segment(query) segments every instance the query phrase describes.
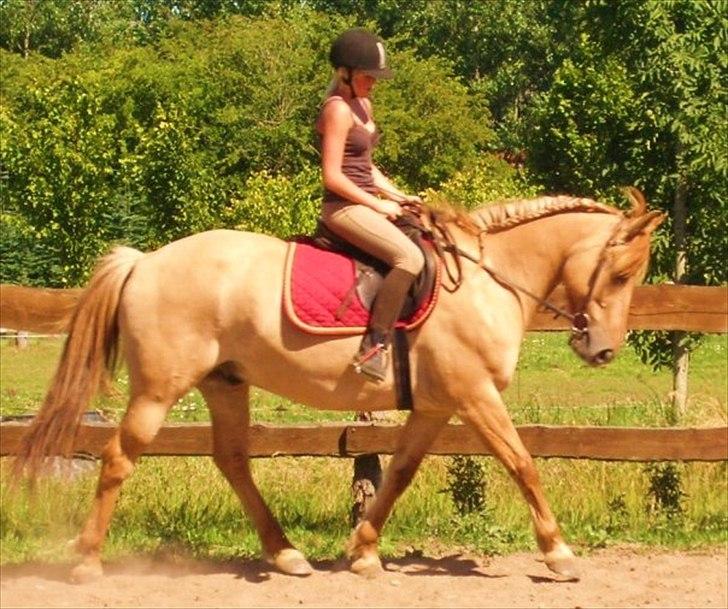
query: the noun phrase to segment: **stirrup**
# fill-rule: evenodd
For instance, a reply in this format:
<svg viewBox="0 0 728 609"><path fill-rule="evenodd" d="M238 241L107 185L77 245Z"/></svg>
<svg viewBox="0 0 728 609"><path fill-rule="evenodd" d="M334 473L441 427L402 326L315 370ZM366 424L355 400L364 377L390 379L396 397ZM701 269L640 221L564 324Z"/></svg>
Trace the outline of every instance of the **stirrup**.
<svg viewBox="0 0 728 609"><path fill-rule="evenodd" d="M375 381L384 381L386 377L387 366L388 362L388 354L387 345L383 342L377 342L365 351L357 354L352 364L357 374L362 374Z"/></svg>

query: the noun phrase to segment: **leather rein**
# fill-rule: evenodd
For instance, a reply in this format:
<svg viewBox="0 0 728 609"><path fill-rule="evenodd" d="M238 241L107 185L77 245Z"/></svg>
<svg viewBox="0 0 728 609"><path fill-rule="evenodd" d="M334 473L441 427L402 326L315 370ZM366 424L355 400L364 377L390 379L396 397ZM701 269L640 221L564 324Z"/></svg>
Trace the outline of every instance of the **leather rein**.
<svg viewBox="0 0 728 609"><path fill-rule="evenodd" d="M588 335L590 318L584 309L587 303L591 301L595 283L603 262L603 257L592 273L589 283L589 291L585 299L582 311L571 313L534 293L509 279L482 261L483 244L481 239L486 230L481 231L478 235L481 253L481 257L477 258L460 248L446 225L438 220L435 214L428 214L432 229L425 227L421 220L421 216L424 210L420 206L406 205L406 209L412 214L405 222L421 231L432 244L438 257L442 260L449 279L453 284L449 291L454 292L459 288L463 280L461 258L467 259L489 274L502 285L515 292L520 292L534 300L541 306L555 314L555 318L562 317L570 321L572 335L578 339ZM444 256L445 252L452 254L455 266L454 272L449 266ZM621 244L613 238L607 242L606 247ZM619 228L618 224L615 234Z"/></svg>

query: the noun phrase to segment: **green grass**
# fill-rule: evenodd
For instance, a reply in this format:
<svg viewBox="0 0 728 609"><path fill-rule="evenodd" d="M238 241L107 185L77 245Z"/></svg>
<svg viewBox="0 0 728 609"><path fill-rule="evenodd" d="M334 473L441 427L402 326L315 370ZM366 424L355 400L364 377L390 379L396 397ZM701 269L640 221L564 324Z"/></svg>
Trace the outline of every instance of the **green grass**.
<svg viewBox="0 0 728 609"><path fill-rule="evenodd" d="M728 527L728 488L726 463L674 463L682 494L678 515L659 508L651 510L650 476L644 464L542 459L537 462L546 493L567 537L580 550L616 543L635 543L687 548L726 543ZM259 542L236 498L209 458L149 458L144 458L125 485L112 524L104 556L110 558L136 552L180 552L219 559L259 556ZM540 333L527 336L519 370L505 397L516 423L531 423L665 426L669 418L670 372L655 373L641 364L628 347L611 366L596 370L584 367L570 353L561 334ZM485 469L486 507L475 514L459 515L447 490L449 458L428 457L410 488L399 501L381 539L383 555L394 556L414 549L433 554L465 550L488 553L535 549L528 510L501 466L489 458L478 459ZM254 472L262 492L293 542L312 558L339 558L347 536L352 468L349 459L273 458L254 460ZM44 480L32 502L25 492L10 492L5 472L0 483L0 563L72 560L65 541L76 535L87 514L95 483L94 471L73 481ZM61 348L61 342L36 338L25 351L0 342L0 415L33 411L41 399ZM711 336L692 357L689 405L680 425L718 425L726 422L726 336ZM253 420L284 423L350 419L352 414L315 411L258 390L253 395ZM172 421L207 420L207 412L198 393L188 395L173 409ZM115 420L123 413L126 378L122 373L117 382L117 395L101 400L95 405Z"/></svg>

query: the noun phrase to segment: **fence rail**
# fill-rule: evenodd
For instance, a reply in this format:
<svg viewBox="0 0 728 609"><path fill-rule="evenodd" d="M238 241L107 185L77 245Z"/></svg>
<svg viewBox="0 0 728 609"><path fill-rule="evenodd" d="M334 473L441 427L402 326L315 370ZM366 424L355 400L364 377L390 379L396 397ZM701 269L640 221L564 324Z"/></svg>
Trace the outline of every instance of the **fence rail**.
<svg viewBox="0 0 728 609"><path fill-rule="evenodd" d="M629 313L628 328L638 330L677 330L724 333L728 331L728 286L714 287L664 284L658 285L639 286L635 290ZM0 326L8 329L52 333L63 332L82 290L78 289L44 289L4 284L0 284ZM553 319L553 315L547 311L537 312L528 330L568 330L568 322L563 319ZM566 307L564 288L558 287L549 298L557 306Z"/></svg>
<svg viewBox="0 0 728 609"><path fill-rule="evenodd" d="M635 330L680 330L711 333L726 333L728 329L728 286L711 287L707 286L681 285L664 284L660 285L639 286L635 290L629 312L628 328ZM528 330L568 330L568 320L553 318L553 314L543 310L535 315ZM566 307L566 300L563 288L559 287L550 296L558 306Z"/></svg>
<svg viewBox="0 0 728 609"><path fill-rule="evenodd" d="M684 428L633 428L578 426L525 425L518 427L519 434L533 457L626 461L728 461L728 427ZM402 425L346 422L280 426L260 424L252 425L250 431L250 453L252 457L298 456L339 457L356 457L363 454L393 454ZM145 454L160 456L207 456L212 454L212 432L209 423L164 425ZM427 453L433 455L491 455L488 450L469 428L461 424L448 424ZM116 428L112 423L88 423L81 426L76 445L76 451L99 455ZM5 422L0 424L0 456L13 455L28 422Z"/></svg>
<svg viewBox="0 0 728 609"><path fill-rule="evenodd" d="M526 425L518 428L519 434L533 456L604 460L635 461L683 460L688 461L728 461L728 427L686 428L632 428ZM363 454L392 454L402 426L364 423L323 423L314 425L293 425L289 426L253 425L250 432L250 450L253 457L301 456L356 457ZM639 286L635 291L629 314L628 327L634 329L678 330L724 333L728 331L728 286L712 287L677 285ZM0 286L0 325L17 330L46 331L62 331L81 290L42 290L4 284ZM153 455L210 455L212 444L211 427L207 424L171 424L163 427L146 454ZM468 428L462 425L447 425L428 453L440 455L486 455L491 454ZM116 427L109 423L86 423L80 427L76 450L98 455ZM0 457L13 454L28 423L2 422L0 426ZM528 330L565 330L567 322L547 312L538 312ZM562 307L565 303L564 289L559 288L549 298Z"/></svg>

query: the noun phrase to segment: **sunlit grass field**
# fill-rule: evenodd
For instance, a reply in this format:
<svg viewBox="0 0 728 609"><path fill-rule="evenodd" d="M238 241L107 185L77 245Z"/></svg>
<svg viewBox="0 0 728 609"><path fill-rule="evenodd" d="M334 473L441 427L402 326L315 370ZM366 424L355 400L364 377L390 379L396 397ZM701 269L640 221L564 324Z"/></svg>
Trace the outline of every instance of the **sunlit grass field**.
<svg viewBox="0 0 728 609"><path fill-rule="evenodd" d="M689 548L726 543L728 526L728 470L725 463L675 463L649 470L648 464L539 459L537 463L547 495L569 541L580 551L611 544L634 543ZM259 556L259 541L230 489L209 458L146 457L124 487L104 553L107 559L133 553L183 553L218 559ZM585 368L569 351L563 333L528 334L518 372L505 397L516 424L534 423L633 426L666 426L671 419L669 371L653 372L627 347L612 365L602 369ZM500 464L487 457L474 460L485 501L477 511L460 513L451 493L453 458L428 456L411 487L398 502L381 543L384 556L394 556L413 551L442 555L462 551L496 553L535 548L527 508ZM314 458L273 458L254 461L254 473L263 493L291 539L312 559L341 557L349 528L351 460ZM66 541L77 534L90 505L96 478L96 470L75 480L45 479L32 503L24 492L10 491L5 470L0 485L0 563L72 560ZM8 339L0 342L0 415L34 412L40 402L61 350L60 339L32 339L29 348L19 351ZM710 336L691 357L689 408L677 423L686 426L724 425L726 420L728 351L726 336ZM258 390L253 395L252 417L255 422L290 423L353 419L352 413L315 411ZM208 415L200 396L194 392L180 401L169 417L173 421L205 421ZM122 415L127 380L122 370L116 384L116 395L100 399L95 406L114 421ZM391 420L400 420L402 415L393 411Z"/></svg>

